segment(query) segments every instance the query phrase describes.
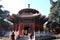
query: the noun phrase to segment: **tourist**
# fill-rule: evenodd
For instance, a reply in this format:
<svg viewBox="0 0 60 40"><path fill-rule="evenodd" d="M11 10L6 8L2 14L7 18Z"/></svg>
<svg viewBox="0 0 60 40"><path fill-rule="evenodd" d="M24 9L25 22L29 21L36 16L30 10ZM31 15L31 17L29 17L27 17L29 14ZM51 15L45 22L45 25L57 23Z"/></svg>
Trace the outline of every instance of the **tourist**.
<svg viewBox="0 0 60 40"><path fill-rule="evenodd" d="M11 35L11 40L15 40L15 35L13 31Z"/></svg>

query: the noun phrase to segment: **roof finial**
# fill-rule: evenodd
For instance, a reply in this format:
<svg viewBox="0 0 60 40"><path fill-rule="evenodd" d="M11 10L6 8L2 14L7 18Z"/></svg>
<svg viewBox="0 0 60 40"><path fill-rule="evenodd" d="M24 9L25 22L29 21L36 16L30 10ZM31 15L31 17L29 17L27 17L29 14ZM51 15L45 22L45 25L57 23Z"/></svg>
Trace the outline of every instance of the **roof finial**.
<svg viewBox="0 0 60 40"><path fill-rule="evenodd" d="M28 4L28 8L30 8L30 4Z"/></svg>

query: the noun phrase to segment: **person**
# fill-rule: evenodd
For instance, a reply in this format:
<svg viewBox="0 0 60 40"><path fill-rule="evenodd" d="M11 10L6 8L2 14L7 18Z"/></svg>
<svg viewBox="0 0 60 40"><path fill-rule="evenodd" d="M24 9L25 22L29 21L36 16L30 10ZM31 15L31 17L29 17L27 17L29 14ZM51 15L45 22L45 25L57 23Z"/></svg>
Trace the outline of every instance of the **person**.
<svg viewBox="0 0 60 40"><path fill-rule="evenodd" d="M30 39L32 40L34 35L31 31Z"/></svg>
<svg viewBox="0 0 60 40"><path fill-rule="evenodd" d="M15 40L15 35L13 31L11 35L11 40Z"/></svg>

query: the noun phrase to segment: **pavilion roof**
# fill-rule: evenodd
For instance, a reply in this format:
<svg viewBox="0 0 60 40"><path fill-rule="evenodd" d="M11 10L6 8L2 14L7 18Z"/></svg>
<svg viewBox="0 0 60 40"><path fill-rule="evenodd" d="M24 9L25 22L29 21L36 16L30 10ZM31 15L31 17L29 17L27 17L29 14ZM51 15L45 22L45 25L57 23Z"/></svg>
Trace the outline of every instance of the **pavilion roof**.
<svg viewBox="0 0 60 40"><path fill-rule="evenodd" d="M46 16L45 15L41 15L39 19L44 19Z"/></svg>
<svg viewBox="0 0 60 40"><path fill-rule="evenodd" d="M39 13L39 11L35 9L29 8L24 8L26 9L22 9L17 13L19 14L11 14L13 15L8 18L8 19L12 21L22 18L35 18L35 17L39 19L40 21L44 21L49 20L45 17L47 16L41 15L41 13ZM26 15L26 13L27 13L27 14ZM31 13L33 14L30 14Z"/></svg>
<svg viewBox="0 0 60 40"><path fill-rule="evenodd" d="M40 14L36 14L24 15L13 14L12 16L16 18L34 18L42 15Z"/></svg>
<svg viewBox="0 0 60 40"><path fill-rule="evenodd" d="M32 18L36 17L41 21L42 21L46 22L48 19L49 18L40 14L36 14L30 15L19 15L21 16L14 14L13 15L8 17L8 20L13 21L19 19L20 18L24 19L22 18ZM40 17L39 18L39 16L40 16Z"/></svg>
<svg viewBox="0 0 60 40"><path fill-rule="evenodd" d="M37 13L39 13L39 11L35 9L29 8L24 8L26 9L22 9L17 13L22 14L23 12L27 13L31 13L30 12L34 14Z"/></svg>

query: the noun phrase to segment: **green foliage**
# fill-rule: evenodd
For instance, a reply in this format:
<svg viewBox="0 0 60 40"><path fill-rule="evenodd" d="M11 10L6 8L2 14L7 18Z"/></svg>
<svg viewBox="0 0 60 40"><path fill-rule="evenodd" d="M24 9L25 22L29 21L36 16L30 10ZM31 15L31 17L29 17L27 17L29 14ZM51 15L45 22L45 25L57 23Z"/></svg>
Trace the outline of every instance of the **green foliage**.
<svg viewBox="0 0 60 40"><path fill-rule="evenodd" d="M0 8L0 14L3 14L4 13Z"/></svg>
<svg viewBox="0 0 60 40"><path fill-rule="evenodd" d="M0 30L7 30L10 25L8 22L7 22L3 20L9 16L9 11L8 10L4 10L4 11L1 9L2 5L0 5Z"/></svg>
<svg viewBox="0 0 60 40"><path fill-rule="evenodd" d="M1 22L0 20L0 30L7 30L10 25L9 23L2 20Z"/></svg>
<svg viewBox="0 0 60 40"><path fill-rule="evenodd" d="M55 3L56 3L56 5L52 5L51 9L50 10L49 19L47 25L47 27L53 31L56 31L57 28L60 28L59 24L60 26L60 1L57 0ZM51 0L51 1L52 1L53 0Z"/></svg>

